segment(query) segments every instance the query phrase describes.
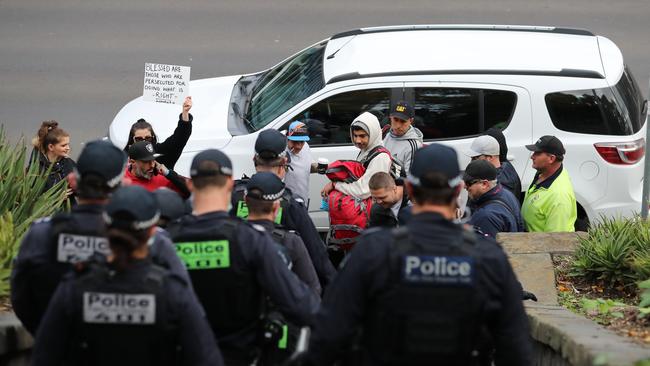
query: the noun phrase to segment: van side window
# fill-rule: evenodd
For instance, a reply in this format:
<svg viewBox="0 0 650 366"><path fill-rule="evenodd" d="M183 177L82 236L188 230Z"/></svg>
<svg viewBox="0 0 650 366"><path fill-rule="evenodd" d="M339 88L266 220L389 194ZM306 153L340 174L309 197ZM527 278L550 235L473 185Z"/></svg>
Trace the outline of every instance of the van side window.
<svg viewBox="0 0 650 366"><path fill-rule="evenodd" d="M550 117L555 127L563 131L587 134L608 135L631 135L639 131L642 125L639 119L641 107L637 100L630 98L631 93L623 87L630 88L629 80L624 78L613 88L608 88L566 91L547 94L545 100Z"/></svg>
<svg viewBox="0 0 650 366"><path fill-rule="evenodd" d="M415 88L415 119L414 123L423 133L425 139L443 139L477 135L491 127L497 127L503 129L509 124L515 108L517 98L515 93L510 91L461 88Z"/></svg>
<svg viewBox="0 0 650 366"><path fill-rule="evenodd" d="M330 97L313 105L293 118L292 120L300 120L308 125L310 136L310 146L317 146L337 144L351 144L349 129L352 121L363 112L369 111L377 115L380 123L384 124L388 117L391 92L391 88L375 89L360 90L343 93Z"/></svg>

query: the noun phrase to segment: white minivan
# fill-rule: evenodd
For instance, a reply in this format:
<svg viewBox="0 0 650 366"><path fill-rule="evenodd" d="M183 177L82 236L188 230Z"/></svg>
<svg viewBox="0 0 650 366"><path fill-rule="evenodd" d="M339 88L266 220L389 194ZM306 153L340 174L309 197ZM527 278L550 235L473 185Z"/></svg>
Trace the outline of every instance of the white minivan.
<svg viewBox="0 0 650 366"><path fill-rule="evenodd" d="M187 175L192 157L206 148L220 148L233 159L235 176L254 173L252 160L254 141L263 129L285 130L292 121L300 120L308 124L312 158L353 159L358 152L350 142L349 125L362 111L372 111L380 116L382 124L388 123L387 112L391 104L403 98L415 106L415 125L424 133L425 143L438 142L452 146L459 152L466 151L475 137L491 127L502 128L509 147L509 157L520 176L525 191L535 175L525 146L543 135L555 135L563 142L567 151L564 164L573 182L581 223L598 219L599 215L629 215L640 210L645 142L646 103L617 46L607 38L582 30L550 27L471 25L416 25L367 28L340 33L305 49L267 70L252 74L193 80L190 85L193 102L193 133L176 167L180 174ZM157 135L164 137L171 134L177 123L178 107L147 102L137 97L121 109L110 126L109 137L119 147L125 146L130 127L139 117L153 123ZM323 176L311 175L309 211L320 230L328 227L327 214L319 210L319 191L326 182ZM460 152L458 161L464 168L470 160Z"/></svg>

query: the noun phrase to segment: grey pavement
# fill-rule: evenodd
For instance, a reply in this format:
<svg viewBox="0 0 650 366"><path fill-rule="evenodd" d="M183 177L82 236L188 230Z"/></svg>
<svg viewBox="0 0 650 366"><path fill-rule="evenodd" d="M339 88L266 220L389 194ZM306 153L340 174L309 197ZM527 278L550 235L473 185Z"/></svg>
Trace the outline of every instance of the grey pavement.
<svg viewBox="0 0 650 366"><path fill-rule="evenodd" d="M77 155L81 142L105 135L110 121L124 104L142 93L143 67L146 61L192 66L192 79L253 72L267 68L305 47L338 32L359 27L398 24L466 23L551 25L584 28L608 37L619 45L645 93L650 75L650 41L648 24L650 5L646 0L599 1L593 0L553 0L525 1L515 0L471 1L467 0L439 1L416 0L399 2L391 0L365 1L315 1L277 0L271 1L155 0L0 0L0 123L5 125L12 140L22 135L31 137L44 119L57 119L72 135L73 156ZM385 53L368 57L408 57L408 51L387 45Z"/></svg>

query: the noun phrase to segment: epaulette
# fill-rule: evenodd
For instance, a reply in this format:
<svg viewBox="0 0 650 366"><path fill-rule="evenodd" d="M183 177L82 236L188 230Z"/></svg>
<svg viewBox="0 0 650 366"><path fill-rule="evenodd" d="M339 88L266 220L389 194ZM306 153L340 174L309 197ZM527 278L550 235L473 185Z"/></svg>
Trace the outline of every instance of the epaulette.
<svg viewBox="0 0 650 366"><path fill-rule="evenodd" d="M48 222L52 221L51 220L51 216L45 216L47 217L42 217L35 220L34 220L33 224L38 224Z"/></svg>
<svg viewBox="0 0 650 366"><path fill-rule="evenodd" d="M262 226L258 224L252 223L250 223L250 226L254 229L260 232L266 232L265 228Z"/></svg>

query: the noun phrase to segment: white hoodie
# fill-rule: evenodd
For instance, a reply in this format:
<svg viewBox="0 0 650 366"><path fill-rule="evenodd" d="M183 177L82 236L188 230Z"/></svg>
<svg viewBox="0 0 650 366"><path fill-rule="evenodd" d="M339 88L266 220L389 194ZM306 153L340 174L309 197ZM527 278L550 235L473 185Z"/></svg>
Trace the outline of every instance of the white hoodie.
<svg viewBox="0 0 650 366"><path fill-rule="evenodd" d="M388 154L381 153L374 157L368 165L364 174L361 178L352 183L348 183L336 182L335 189L342 193L361 199L365 199L370 197L369 181L373 174L377 172L385 172L390 174L392 160ZM357 157L356 161L362 161L375 146L383 146L381 127L378 120L371 112L364 112L353 121L350 128L350 135L352 140L352 127L358 126L364 129L369 134L369 143L366 149L360 151Z"/></svg>

